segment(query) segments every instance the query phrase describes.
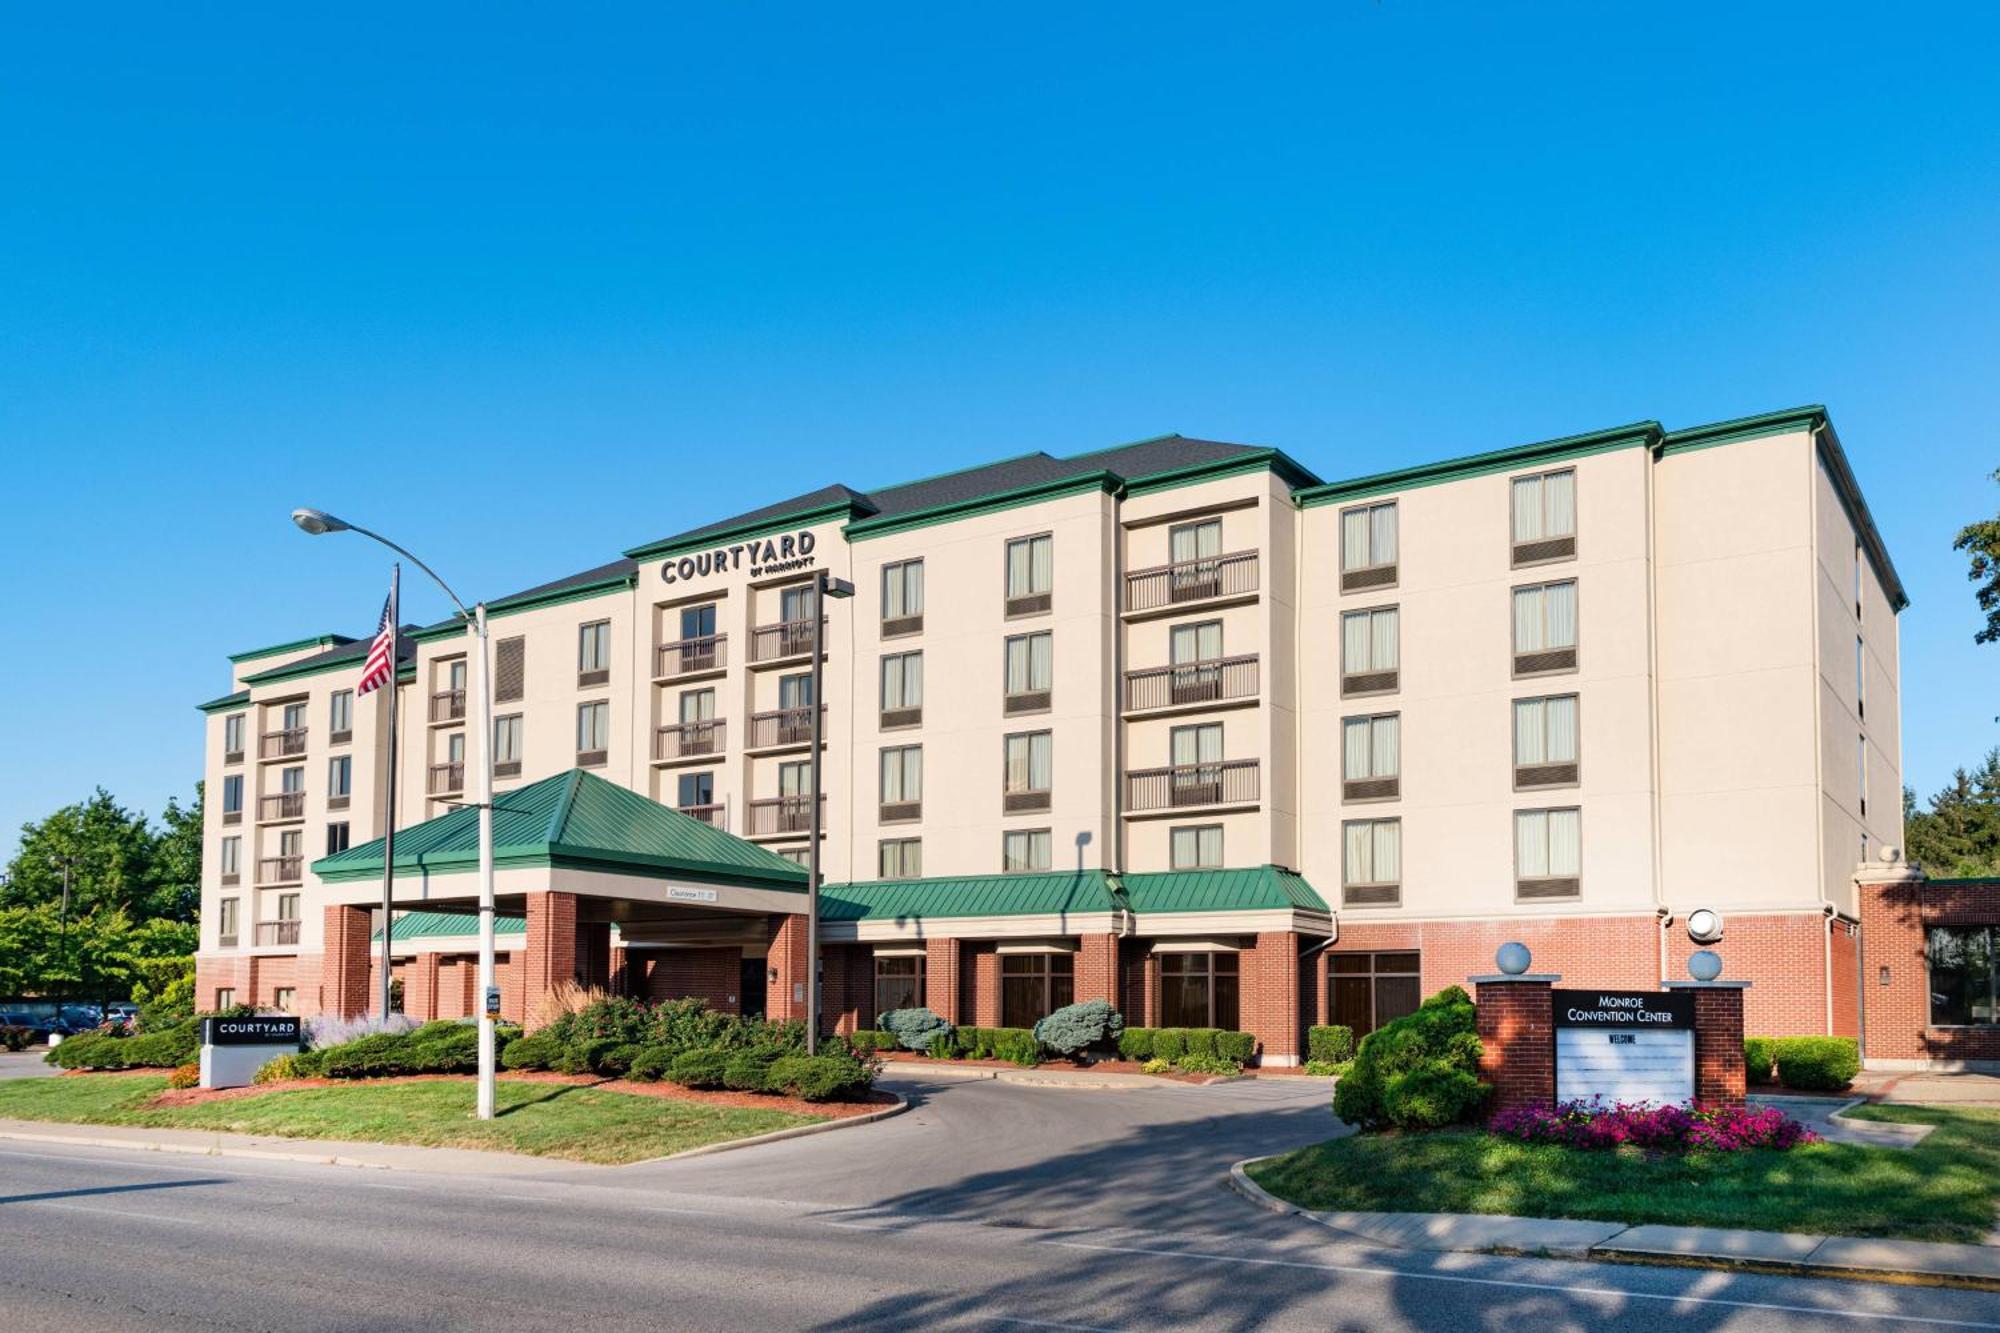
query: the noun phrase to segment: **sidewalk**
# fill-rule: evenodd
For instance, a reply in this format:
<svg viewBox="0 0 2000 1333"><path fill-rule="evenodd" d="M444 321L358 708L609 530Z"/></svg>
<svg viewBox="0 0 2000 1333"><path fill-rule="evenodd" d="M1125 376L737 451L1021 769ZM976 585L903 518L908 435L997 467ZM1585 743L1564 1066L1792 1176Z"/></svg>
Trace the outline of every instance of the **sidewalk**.
<svg viewBox="0 0 2000 1333"><path fill-rule="evenodd" d="M1390 1247L1436 1251L1490 1252L1586 1259L1668 1262L1883 1280L1925 1281L2000 1291L2000 1246L1821 1236L1758 1231L1485 1215L1364 1212L1317 1212L1299 1208L1265 1192L1244 1171L1254 1158L1233 1165L1228 1182L1232 1189L1255 1205L1280 1214L1296 1214L1335 1231Z"/></svg>

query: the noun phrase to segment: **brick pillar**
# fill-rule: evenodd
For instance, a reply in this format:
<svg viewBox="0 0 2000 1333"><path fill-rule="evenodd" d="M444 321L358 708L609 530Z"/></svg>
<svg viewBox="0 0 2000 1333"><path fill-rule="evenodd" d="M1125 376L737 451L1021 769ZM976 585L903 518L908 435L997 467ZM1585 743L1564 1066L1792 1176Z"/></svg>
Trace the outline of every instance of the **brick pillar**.
<svg viewBox="0 0 2000 1333"><path fill-rule="evenodd" d="M1118 979L1119 938L1107 933L1082 936L1075 963L1074 984L1075 1001L1103 1000L1117 1008L1120 1002Z"/></svg>
<svg viewBox="0 0 2000 1333"><path fill-rule="evenodd" d="M1282 930L1260 933L1255 950L1237 961L1250 964L1236 980L1242 988L1239 1001L1239 1026L1256 1035L1260 1052L1257 1063L1267 1065L1296 1065L1299 1061L1299 937L1294 931Z"/></svg>
<svg viewBox="0 0 2000 1333"><path fill-rule="evenodd" d="M575 895L555 892L538 892L526 894L526 941L523 998L525 1025L531 1029L540 1025L540 1009L546 997L560 984L576 980L577 908Z"/></svg>
<svg viewBox="0 0 2000 1333"><path fill-rule="evenodd" d="M622 996L631 996L636 993L627 974L628 956L626 948L622 944L612 948L610 952L609 982L608 987L612 994Z"/></svg>
<svg viewBox="0 0 2000 1333"><path fill-rule="evenodd" d="M930 938L925 941L925 1006L956 1026L966 1022L960 1011L961 971L961 944L956 938Z"/></svg>
<svg viewBox="0 0 2000 1333"><path fill-rule="evenodd" d="M807 968L807 917L802 914L785 914L771 919L768 954L766 959L767 981L766 1014L770 1019L778 1021L803 1021L806 1016L805 984ZM827 1009L822 995L822 1017ZM774 977L768 976L771 969L778 974Z"/></svg>
<svg viewBox="0 0 2000 1333"><path fill-rule="evenodd" d="M1695 1100L1704 1104L1739 1107L1745 1104L1747 1075L1744 1047L1744 994L1749 982L1718 981L1714 982L1668 982L1668 990L1693 989L1695 1002Z"/></svg>
<svg viewBox="0 0 2000 1333"><path fill-rule="evenodd" d="M1160 1027L1161 1009L1161 977L1159 957L1149 951L1142 962L1142 980L1143 990L1139 1026L1150 1027Z"/></svg>
<svg viewBox="0 0 2000 1333"><path fill-rule="evenodd" d="M1483 1046L1479 1077L1494 1089L1488 1107L1489 1114L1531 1106L1553 1107L1555 1096L1554 1043L1551 988L1560 976L1474 976L1477 1031Z"/></svg>
<svg viewBox="0 0 2000 1333"><path fill-rule="evenodd" d="M1862 1051L1864 1059L1910 1061L1927 1059L1933 1054L1926 1038L1929 1021L1929 991L1926 946L1925 876L1920 869L1907 865L1868 865L1855 873L1860 924Z"/></svg>
<svg viewBox="0 0 2000 1333"><path fill-rule="evenodd" d="M369 909L357 906L333 905L324 909L324 952L321 979L320 1012L344 1018L366 1014L370 1008L370 963L372 920ZM239 992L239 1001L254 1002L251 995Z"/></svg>
<svg viewBox="0 0 2000 1333"><path fill-rule="evenodd" d="M414 1019L427 1022L440 1016L439 1003L440 955L435 952L423 952L416 955L405 972L404 1013Z"/></svg>
<svg viewBox="0 0 2000 1333"><path fill-rule="evenodd" d="M997 1027L1002 1025L1004 1014L1002 999L1002 963L995 941L980 941L961 944L961 1001L958 1022L968 1026Z"/></svg>

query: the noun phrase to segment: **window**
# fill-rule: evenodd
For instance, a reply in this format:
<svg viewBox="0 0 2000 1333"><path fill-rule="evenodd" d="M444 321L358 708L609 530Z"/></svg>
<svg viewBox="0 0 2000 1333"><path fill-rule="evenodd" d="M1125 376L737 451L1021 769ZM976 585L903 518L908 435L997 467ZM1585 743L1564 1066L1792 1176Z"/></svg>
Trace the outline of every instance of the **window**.
<svg viewBox="0 0 2000 1333"><path fill-rule="evenodd" d="M218 900L218 942L224 946L234 946L239 942L240 920L240 899L232 897Z"/></svg>
<svg viewBox="0 0 2000 1333"><path fill-rule="evenodd" d="M679 640L662 646L659 652L658 676L669 677L717 669L725 664L724 637L717 633L717 606L710 604L681 607L679 614Z"/></svg>
<svg viewBox="0 0 2000 1333"><path fill-rule="evenodd" d="M291 766L282 770L280 775L281 792L287 794L296 794L304 792L304 766Z"/></svg>
<svg viewBox="0 0 2000 1333"><path fill-rule="evenodd" d="M1385 819L1344 821L1343 905L1356 907L1396 905L1400 900L1400 819Z"/></svg>
<svg viewBox="0 0 2000 1333"><path fill-rule="evenodd" d="M1239 956L1232 951L1192 953L1167 952L1157 955L1160 973L1162 1026L1237 1029L1239 1025Z"/></svg>
<svg viewBox="0 0 2000 1333"><path fill-rule="evenodd" d="M1515 812L1517 898L1536 899L1575 897L1580 893L1580 811L1577 807Z"/></svg>
<svg viewBox="0 0 2000 1333"><path fill-rule="evenodd" d="M585 687L604 684L610 679L611 653L611 623L607 620L583 624L579 630L579 664L578 686Z"/></svg>
<svg viewBox="0 0 2000 1333"><path fill-rule="evenodd" d="M447 689L458 696L461 706L468 682L468 662L461 657L450 661L446 664L447 682Z"/></svg>
<svg viewBox="0 0 2000 1333"><path fill-rule="evenodd" d="M329 719L330 741L339 742L351 738L352 728L354 695L352 690L345 689L335 691L331 694L329 704Z"/></svg>
<svg viewBox="0 0 2000 1333"><path fill-rule="evenodd" d="M802 867L810 867L811 853L808 847L777 849L777 855Z"/></svg>
<svg viewBox="0 0 2000 1333"><path fill-rule="evenodd" d="M1200 825L1175 828L1171 831L1170 840L1171 869L1214 869L1223 866L1223 828L1219 825Z"/></svg>
<svg viewBox="0 0 2000 1333"><path fill-rule="evenodd" d="M610 706L608 701L592 701L578 707L577 748L577 764L584 766L601 765L606 762L608 753Z"/></svg>
<svg viewBox="0 0 2000 1333"><path fill-rule="evenodd" d="M241 866L241 850L242 840L238 835L221 838L219 846L219 868L223 885L234 884L240 882Z"/></svg>
<svg viewBox="0 0 2000 1333"><path fill-rule="evenodd" d="M1864 585L1863 562L1864 555L1862 545L1857 541L1854 548L1853 569L1852 579L1853 583L1853 598L1857 621L1863 617L1863 597Z"/></svg>
<svg viewBox="0 0 2000 1333"><path fill-rule="evenodd" d="M520 635L497 641L494 645L494 699L496 703L521 701L525 694L525 639Z"/></svg>
<svg viewBox="0 0 2000 1333"><path fill-rule="evenodd" d="M1579 754L1578 695L1566 695L1521 699L1514 701L1514 786L1518 789L1574 785L1580 780Z"/></svg>
<svg viewBox="0 0 2000 1333"><path fill-rule="evenodd" d="M1170 632L1170 663L1177 667L1186 667L1214 661L1222 656L1223 626L1222 621L1205 621L1174 626Z"/></svg>
<svg viewBox="0 0 2000 1333"><path fill-rule="evenodd" d="M243 778L239 773L223 777L222 794L222 809L225 822L233 823L240 821L243 804Z"/></svg>
<svg viewBox="0 0 2000 1333"><path fill-rule="evenodd" d="M447 762L462 767L465 761L466 745L466 733L461 731L449 733L445 738L445 751Z"/></svg>
<svg viewBox="0 0 2000 1333"><path fill-rule="evenodd" d="M1386 953L1330 953L1328 957L1333 1023L1350 1027L1358 1038L1393 1020L1415 1012L1421 1003L1421 971L1418 951Z"/></svg>
<svg viewBox="0 0 2000 1333"><path fill-rule="evenodd" d="M296 1009L296 987L275 987L273 993L273 1006L283 1013L294 1013Z"/></svg>
<svg viewBox="0 0 2000 1333"><path fill-rule="evenodd" d="M1400 795L1400 719L1397 713L1343 718L1343 799L1351 801L1389 799Z"/></svg>
<svg viewBox="0 0 2000 1333"><path fill-rule="evenodd" d="M1573 670L1577 668L1577 583L1570 581L1518 587L1513 590L1513 669L1516 675Z"/></svg>
<svg viewBox="0 0 2000 1333"><path fill-rule="evenodd" d="M1342 696L1395 691L1399 684L1399 611L1394 606L1342 614Z"/></svg>
<svg viewBox="0 0 2000 1333"><path fill-rule="evenodd" d="M922 877L921 840L913 838L882 840L878 846L878 877L884 879L913 879Z"/></svg>
<svg viewBox="0 0 2000 1333"><path fill-rule="evenodd" d="M1006 544L1006 614L1010 616L1045 613L1052 607L1053 539L1050 534L1011 540Z"/></svg>
<svg viewBox="0 0 2000 1333"><path fill-rule="evenodd" d="M240 713L227 715L223 721L223 732L225 761L232 762L241 760L244 754L245 734L245 715Z"/></svg>
<svg viewBox="0 0 2000 1333"><path fill-rule="evenodd" d="M1052 848L1052 835L1049 829L1011 830L1003 833L1003 871L1012 872L1047 871L1051 868Z"/></svg>
<svg viewBox="0 0 2000 1333"><path fill-rule="evenodd" d="M881 702L880 725L885 728L919 725L922 720L923 688L923 654L918 651L886 655L881 660Z"/></svg>
<svg viewBox="0 0 2000 1333"><path fill-rule="evenodd" d="M676 806L684 813L710 810L714 805L714 770L683 772L677 777L676 794Z"/></svg>
<svg viewBox="0 0 2000 1333"><path fill-rule="evenodd" d="M352 757L348 755L340 755L329 758L328 793L328 808L341 809L346 807L351 796Z"/></svg>
<svg viewBox="0 0 2000 1333"><path fill-rule="evenodd" d="M326 855L330 856L348 849L351 844L351 827L349 822L330 822L326 827Z"/></svg>
<svg viewBox="0 0 2000 1333"><path fill-rule="evenodd" d="M301 732L307 726L307 706L303 701L285 704L282 711L282 728L287 732Z"/></svg>
<svg viewBox="0 0 2000 1333"><path fill-rule="evenodd" d="M295 860L302 855L303 841L302 831L297 829L289 829L282 832L279 837L279 857L289 860ZM297 878L297 867L292 867L286 878Z"/></svg>
<svg viewBox="0 0 2000 1333"><path fill-rule="evenodd" d="M812 702L812 676L808 673L797 673L781 676L778 683L780 708L786 710L801 710L809 708Z"/></svg>
<svg viewBox="0 0 2000 1333"><path fill-rule="evenodd" d="M886 637L919 632L923 629L924 598L924 562L920 559L885 564L882 573L882 615L881 634Z"/></svg>
<svg viewBox="0 0 2000 1333"><path fill-rule="evenodd" d="M1865 818L1867 811L1868 778L1867 765L1867 739L1865 735L1857 735L1856 762L1858 809L1859 815Z"/></svg>
<svg viewBox="0 0 2000 1333"><path fill-rule="evenodd" d="M510 714L494 718L494 769L496 778L517 776L522 772L523 714Z"/></svg>
<svg viewBox="0 0 2000 1333"><path fill-rule="evenodd" d="M791 761L779 764L779 782L780 796L804 799L810 796L810 763L806 761Z"/></svg>
<svg viewBox="0 0 2000 1333"><path fill-rule="evenodd" d="M1576 552L1576 501L1574 469L1569 469L1514 478L1512 485L1512 561L1516 566L1572 558Z"/></svg>
<svg viewBox="0 0 2000 1333"><path fill-rule="evenodd" d="M1010 636L1005 640L1005 687L1003 710L1006 714L1046 711L1052 706L1052 632L1043 631L1029 634Z"/></svg>
<svg viewBox="0 0 2000 1333"><path fill-rule="evenodd" d="M1066 952L1051 954L1003 954L1001 958L1002 1006L1002 1026L1032 1028L1042 1017L1074 1002L1074 955Z"/></svg>
<svg viewBox="0 0 2000 1333"><path fill-rule="evenodd" d="M297 892L276 895L276 919L280 921L295 921L299 919L299 913L301 897Z"/></svg>
<svg viewBox="0 0 2000 1333"><path fill-rule="evenodd" d="M1858 636L1855 641L1855 671L1856 709L1858 717L1865 718L1866 691L1865 650L1863 640Z"/></svg>
<svg viewBox="0 0 2000 1333"><path fill-rule="evenodd" d="M1348 592L1393 586L1397 580L1398 548L1398 510L1394 501L1344 510L1341 516L1341 591Z"/></svg>
<svg viewBox="0 0 2000 1333"><path fill-rule="evenodd" d="M217 987L214 992L214 1003L217 1010L227 1009L234 1006L236 1002L236 990L232 987Z"/></svg>
<svg viewBox="0 0 2000 1333"><path fill-rule="evenodd" d="M922 1007L925 1001L925 957L920 954L902 954L892 955L876 954L875 959L875 1003L873 1014L878 1015L899 1009Z"/></svg>
<svg viewBox="0 0 2000 1333"><path fill-rule="evenodd" d="M922 746L904 746L883 749L880 754L881 818L884 822L920 819L922 808Z"/></svg>
<svg viewBox="0 0 2000 1333"><path fill-rule="evenodd" d="M1930 1000L1929 1023L1933 1026L1987 1026L2000 1024L2000 926L1932 926L1926 934Z"/></svg>
<svg viewBox="0 0 2000 1333"><path fill-rule="evenodd" d="M1041 731L1006 735L1004 742L1003 810L1007 813L1047 810L1051 808L1052 766L1052 732Z"/></svg>

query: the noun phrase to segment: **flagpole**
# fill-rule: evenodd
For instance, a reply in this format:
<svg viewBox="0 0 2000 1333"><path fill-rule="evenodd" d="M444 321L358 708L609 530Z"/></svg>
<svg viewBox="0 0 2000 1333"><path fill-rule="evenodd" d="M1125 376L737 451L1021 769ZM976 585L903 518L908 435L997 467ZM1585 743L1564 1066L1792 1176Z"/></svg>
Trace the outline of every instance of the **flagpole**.
<svg viewBox="0 0 2000 1333"><path fill-rule="evenodd" d="M380 1011L385 1026L391 1013L393 913L393 867L396 812L399 694L400 601L400 562L392 565L392 579L389 600L390 635L388 693L388 773L385 789L384 872L382 886L382 933Z"/></svg>

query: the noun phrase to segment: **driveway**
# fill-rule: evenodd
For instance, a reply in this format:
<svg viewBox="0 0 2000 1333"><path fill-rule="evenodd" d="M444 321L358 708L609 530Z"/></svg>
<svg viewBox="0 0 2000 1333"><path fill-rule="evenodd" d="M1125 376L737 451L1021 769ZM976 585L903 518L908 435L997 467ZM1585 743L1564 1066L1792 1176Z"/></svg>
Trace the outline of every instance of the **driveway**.
<svg viewBox="0 0 2000 1333"><path fill-rule="evenodd" d="M47 1047L38 1045L20 1052L0 1052L0 1079L43 1076L61 1072L43 1062Z"/></svg>

